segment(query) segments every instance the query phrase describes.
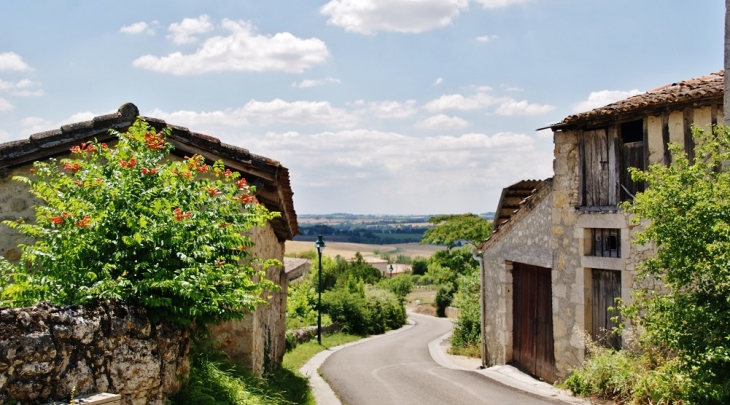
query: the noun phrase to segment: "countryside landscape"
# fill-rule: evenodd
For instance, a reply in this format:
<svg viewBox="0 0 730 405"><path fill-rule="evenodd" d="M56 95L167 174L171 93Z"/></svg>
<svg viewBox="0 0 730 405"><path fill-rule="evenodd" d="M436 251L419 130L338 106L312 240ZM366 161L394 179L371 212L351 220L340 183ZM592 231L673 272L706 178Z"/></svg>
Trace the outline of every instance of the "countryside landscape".
<svg viewBox="0 0 730 405"><path fill-rule="evenodd" d="M338 0L258 2L252 0L87 2L31 0L0 5L0 163L0 405L318 405L567 404L710 405L730 403L730 75L730 2L527 0Z"/></svg>

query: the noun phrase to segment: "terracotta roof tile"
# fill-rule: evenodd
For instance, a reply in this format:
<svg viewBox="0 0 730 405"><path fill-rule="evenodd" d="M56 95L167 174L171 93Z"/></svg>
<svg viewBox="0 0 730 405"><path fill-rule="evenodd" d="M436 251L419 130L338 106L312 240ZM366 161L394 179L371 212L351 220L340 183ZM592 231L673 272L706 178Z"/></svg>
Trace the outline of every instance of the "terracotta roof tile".
<svg viewBox="0 0 730 405"><path fill-rule="evenodd" d="M551 126L553 128L577 125L591 121L601 121L614 118L623 114L658 108L670 108L675 105L694 103L708 100L721 102L724 94L724 71L719 71L708 75L662 86L644 93L586 112L568 116L560 122Z"/></svg>

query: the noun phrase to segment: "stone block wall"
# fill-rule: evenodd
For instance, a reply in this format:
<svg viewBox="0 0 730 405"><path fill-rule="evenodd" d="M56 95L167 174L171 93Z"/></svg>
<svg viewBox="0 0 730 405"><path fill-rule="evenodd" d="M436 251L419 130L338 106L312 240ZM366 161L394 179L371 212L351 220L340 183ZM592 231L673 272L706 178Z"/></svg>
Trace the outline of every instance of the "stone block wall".
<svg viewBox="0 0 730 405"><path fill-rule="evenodd" d="M548 194L536 196L542 198L532 210L522 215L518 212L483 246L484 251L483 260L482 294L484 301L486 318L482 325L486 343L486 365L504 364L512 360L512 291L512 263L517 262L548 268L552 268L552 256L550 231L552 204L552 196L549 186L539 192Z"/></svg>
<svg viewBox="0 0 730 405"><path fill-rule="evenodd" d="M255 312L246 315L245 319L238 321L225 322L211 328L214 339L218 342L218 346L232 358L254 373L259 375L276 368L280 365L286 350L286 313L287 279L283 266L267 268L266 277L281 287L279 291L269 291L264 293L268 305L259 307ZM251 251L252 255L264 259L273 258L283 262L284 248L284 242L279 242L271 226L268 224L263 227L258 227L251 230L251 236L255 244Z"/></svg>
<svg viewBox="0 0 730 405"><path fill-rule="evenodd" d="M6 177L0 176L0 221L7 220L16 220L19 218L34 218L35 214L33 206L38 204L38 200L28 192L28 188L26 184L12 180L12 177L17 175L28 176L32 165L28 165L11 170ZM21 252L17 245L21 243L26 244L33 243L33 240L22 235L16 231L4 225L0 224L0 255L11 262L15 262L20 259Z"/></svg>
<svg viewBox="0 0 730 405"><path fill-rule="evenodd" d="M14 399L24 404L39 404L50 401L67 399L75 386L78 395L96 392L108 392L120 394L124 405L165 404L166 398L179 390L182 379L187 376L189 365L187 357L189 346L189 333L172 325L151 323L144 310L121 304L105 303L98 306L88 307L69 306L61 307L41 304L28 308L0 310L0 404Z"/></svg>

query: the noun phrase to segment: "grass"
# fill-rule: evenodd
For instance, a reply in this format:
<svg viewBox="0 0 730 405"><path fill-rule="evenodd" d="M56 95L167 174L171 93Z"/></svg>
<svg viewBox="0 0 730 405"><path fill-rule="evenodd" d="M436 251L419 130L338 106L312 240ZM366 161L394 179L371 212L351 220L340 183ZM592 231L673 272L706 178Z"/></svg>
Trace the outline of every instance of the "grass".
<svg viewBox="0 0 730 405"><path fill-rule="evenodd" d="M432 305L435 301L435 297L437 292L435 289L431 289L430 285L428 289L424 288L415 288L406 296L405 301L407 303L412 303L418 300L420 304L427 305Z"/></svg>
<svg viewBox="0 0 730 405"><path fill-rule="evenodd" d="M216 404L245 405L317 405L306 378L299 373L299 369L316 354L329 348L361 339L361 337L341 333L337 333L323 338L322 345L312 342L302 344L285 354L282 367L262 378L253 375L242 367L226 358L220 353L204 353L191 356L190 377L178 395L170 400L171 405L212 405Z"/></svg>
<svg viewBox="0 0 730 405"><path fill-rule="evenodd" d="M449 353L453 355L457 355L475 358L481 358L481 353L480 349L478 345L470 345L466 347L457 347L451 346L449 349Z"/></svg>

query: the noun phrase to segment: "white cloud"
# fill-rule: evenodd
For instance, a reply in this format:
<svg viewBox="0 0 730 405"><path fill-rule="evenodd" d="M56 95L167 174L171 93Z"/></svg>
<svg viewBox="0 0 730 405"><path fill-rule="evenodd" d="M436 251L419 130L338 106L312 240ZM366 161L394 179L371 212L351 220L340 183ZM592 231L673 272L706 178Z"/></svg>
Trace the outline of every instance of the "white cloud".
<svg viewBox="0 0 730 405"><path fill-rule="evenodd" d="M68 118L58 123L56 127L59 127L70 124L92 120L96 116L102 114L95 114L91 112L87 111L85 112L80 112L73 114ZM116 110L112 111L107 112L109 113L116 112Z"/></svg>
<svg viewBox="0 0 730 405"><path fill-rule="evenodd" d="M551 105L529 104L526 100L518 101L510 99L501 103L495 112L499 115L511 116L512 115L540 115L554 110L556 107Z"/></svg>
<svg viewBox="0 0 730 405"><path fill-rule="evenodd" d="M19 55L13 52L7 52L3 53L0 53L0 71L6 70L15 71L26 71L31 69L22 59Z"/></svg>
<svg viewBox="0 0 730 405"><path fill-rule="evenodd" d="M374 34L379 31L392 31L406 33L418 33L443 27L451 24L454 18L458 17L461 11L468 8L469 0L331 0L320 9L321 14L329 16L328 24L341 27L348 31L364 34Z"/></svg>
<svg viewBox="0 0 730 405"><path fill-rule="evenodd" d="M154 34L154 29L150 25L145 22L138 22L125 26L121 27L119 32L129 34L136 34L145 33L150 35Z"/></svg>
<svg viewBox="0 0 730 405"><path fill-rule="evenodd" d="M480 36L475 39L478 40L476 41L485 43L498 38L498 36L496 35L488 35L484 36Z"/></svg>
<svg viewBox="0 0 730 405"><path fill-rule="evenodd" d="M607 90L592 92L589 94L588 99L574 104L572 106L574 112L578 113L587 111L613 103L642 93L637 88L629 91L615 91Z"/></svg>
<svg viewBox="0 0 730 405"><path fill-rule="evenodd" d="M240 127L249 126L250 123L246 117L244 109L230 109L205 112L199 112L183 110L168 113L159 109L155 109L145 115L162 119L171 124L185 126L194 131L202 131L203 129L221 127Z"/></svg>
<svg viewBox="0 0 730 405"><path fill-rule="evenodd" d="M484 93L490 88L481 88L478 90L483 90L472 96L464 96L460 94L444 95L427 103L424 107L426 110L434 112L436 111L455 110L474 110L481 109L487 106L497 103L502 99Z"/></svg>
<svg viewBox="0 0 730 405"><path fill-rule="evenodd" d="M398 119L409 118L417 113L416 102L415 100L409 100L403 103L395 101L386 101L365 103L362 99L352 103L352 105L365 107L354 112L361 115L369 114L377 118L393 118Z"/></svg>
<svg viewBox="0 0 730 405"><path fill-rule="evenodd" d="M242 107L243 114L256 119L260 125L267 125L271 123L312 124L321 124L339 128L345 128L355 126L359 121L359 117L349 113L344 109L333 107L329 102L323 101L318 102L312 101L300 101L288 102L280 99L276 99L268 102L252 100Z"/></svg>
<svg viewBox="0 0 730 405"><path fill-rule="evenodd" d="M466 128L469 126L469 122L459 117L455 116L451 117L444 114L437 114L439 115L432 116L420 121L415 124L415 128L433 130L458 130Z"/></svg>
<svg viewBox="0 0 730 405"><path fill-rule="evenodd" d="M435 82L433 84L434 86L439 85L443 82L443 78L442 77L438 77L440 78L437 78Z"/></svg>
<svg viewBox="0 0 730 405"><path fill-rule="evenodd" d="M302 125L323 125L335 128L347 128L355 126L360 121L359 117L348 112L344 109L334 107L328 102L302 101L289 102L279 99L275 99L269 102L252 100L241 107L207 112L198 112L182 110L170 113L156 108L147 115L163 119L174 125L184 125L195 131L203 131L210 128L231 127L242 127L251 125L251 120L262 126L278 123L282 123Z"/></svg>
<svg viewBox="0 0 730 405"><path fill-rule="evenodd" d="M4 81L0 78L0 90L16 96L21 96L25 97L32 96L41 96L44 94L42 90L36 88L40 87L41 83L32 81L28 79L23 79L17 82Z"/></svg>
<svg viewBox="0 0 730 405"><path fill-rule="evenodd" d="M14 109L15 108L13 104L10 102L2 98L0 98L0 112L10 111Z"/></svg>
<svg viewBox="0 0 730 405"><path fill-rule="evenodd" d="M179 23L174 23L169 26L167 30L171 33L166 37L171 40L176 44L183 44L197 42L198 38L195 35L211 31L214 29L209 16L204 14L196 18L185 18Z"/></svg>
<svg viewBox="0 0 730 405"><path fill-rule="evenodd" d="M308 134L298 132L268 133L264 136L252 136L244 140L236 140L250 150L276 159L289 168L297 195L298 212L339 212L345 207L350 212L384 212L395 213L401 210L413 210L413 200L422 202L417 207L424 212L466 212L480 206L482 211L493 211L496 207L496 199L504 186L525 178L545 178L551 174L553 154L548 150L536 150L536 141L529 135L503 132L495 134L469 133L457 136L407 136L400 133L360 129Z"/></svg>
<svg viewBox="0 0 730 405"><path fill-rule="evenodd" d="M209 38L192 54L184 54L177 52L161 57L146 54L132 62L135 67L176 75L187 75L226 71L279 71L301 73L306 69L323 62L328 58L329 52L324 42L316 38L301 39L287 32L276 34L272 36L256 34L253 26L246 22L224 19L221 26L230 32L229 36L217 36Z"/></svg>
<svg viewBox="0 0 730 405"><path fill-rule="evenodd" d="M35 117L31 116L25 118L20 121L20 125L23 127L21 131L21 135L28 135L41 132L47 131L56 128L60 126L54 125L52 121L39 117Z"/></svg>
<svg viewBox="0 0 730 405"><path fill-rule="evenodd" d="M523 4L528 0L475 0L476 2L481 4L484 9L494 9L507 7L511 5L518 4Z"/></svg>
<svg viewBox="0 0 730 405"><path fill-rule="evenodd" d="M5 131L0 129L0 142L4 143L10 140L10 135Z"/></svg>
<svg viewBox="0 0 730 405"><path fill-rule="evenodd" d="M338 84L341 82L339 79L328 77L327 78L315 80L316 79L303 79L301 82L293 82L292 87L301 88L308 88L327 84L331 83Z"/></svg>

